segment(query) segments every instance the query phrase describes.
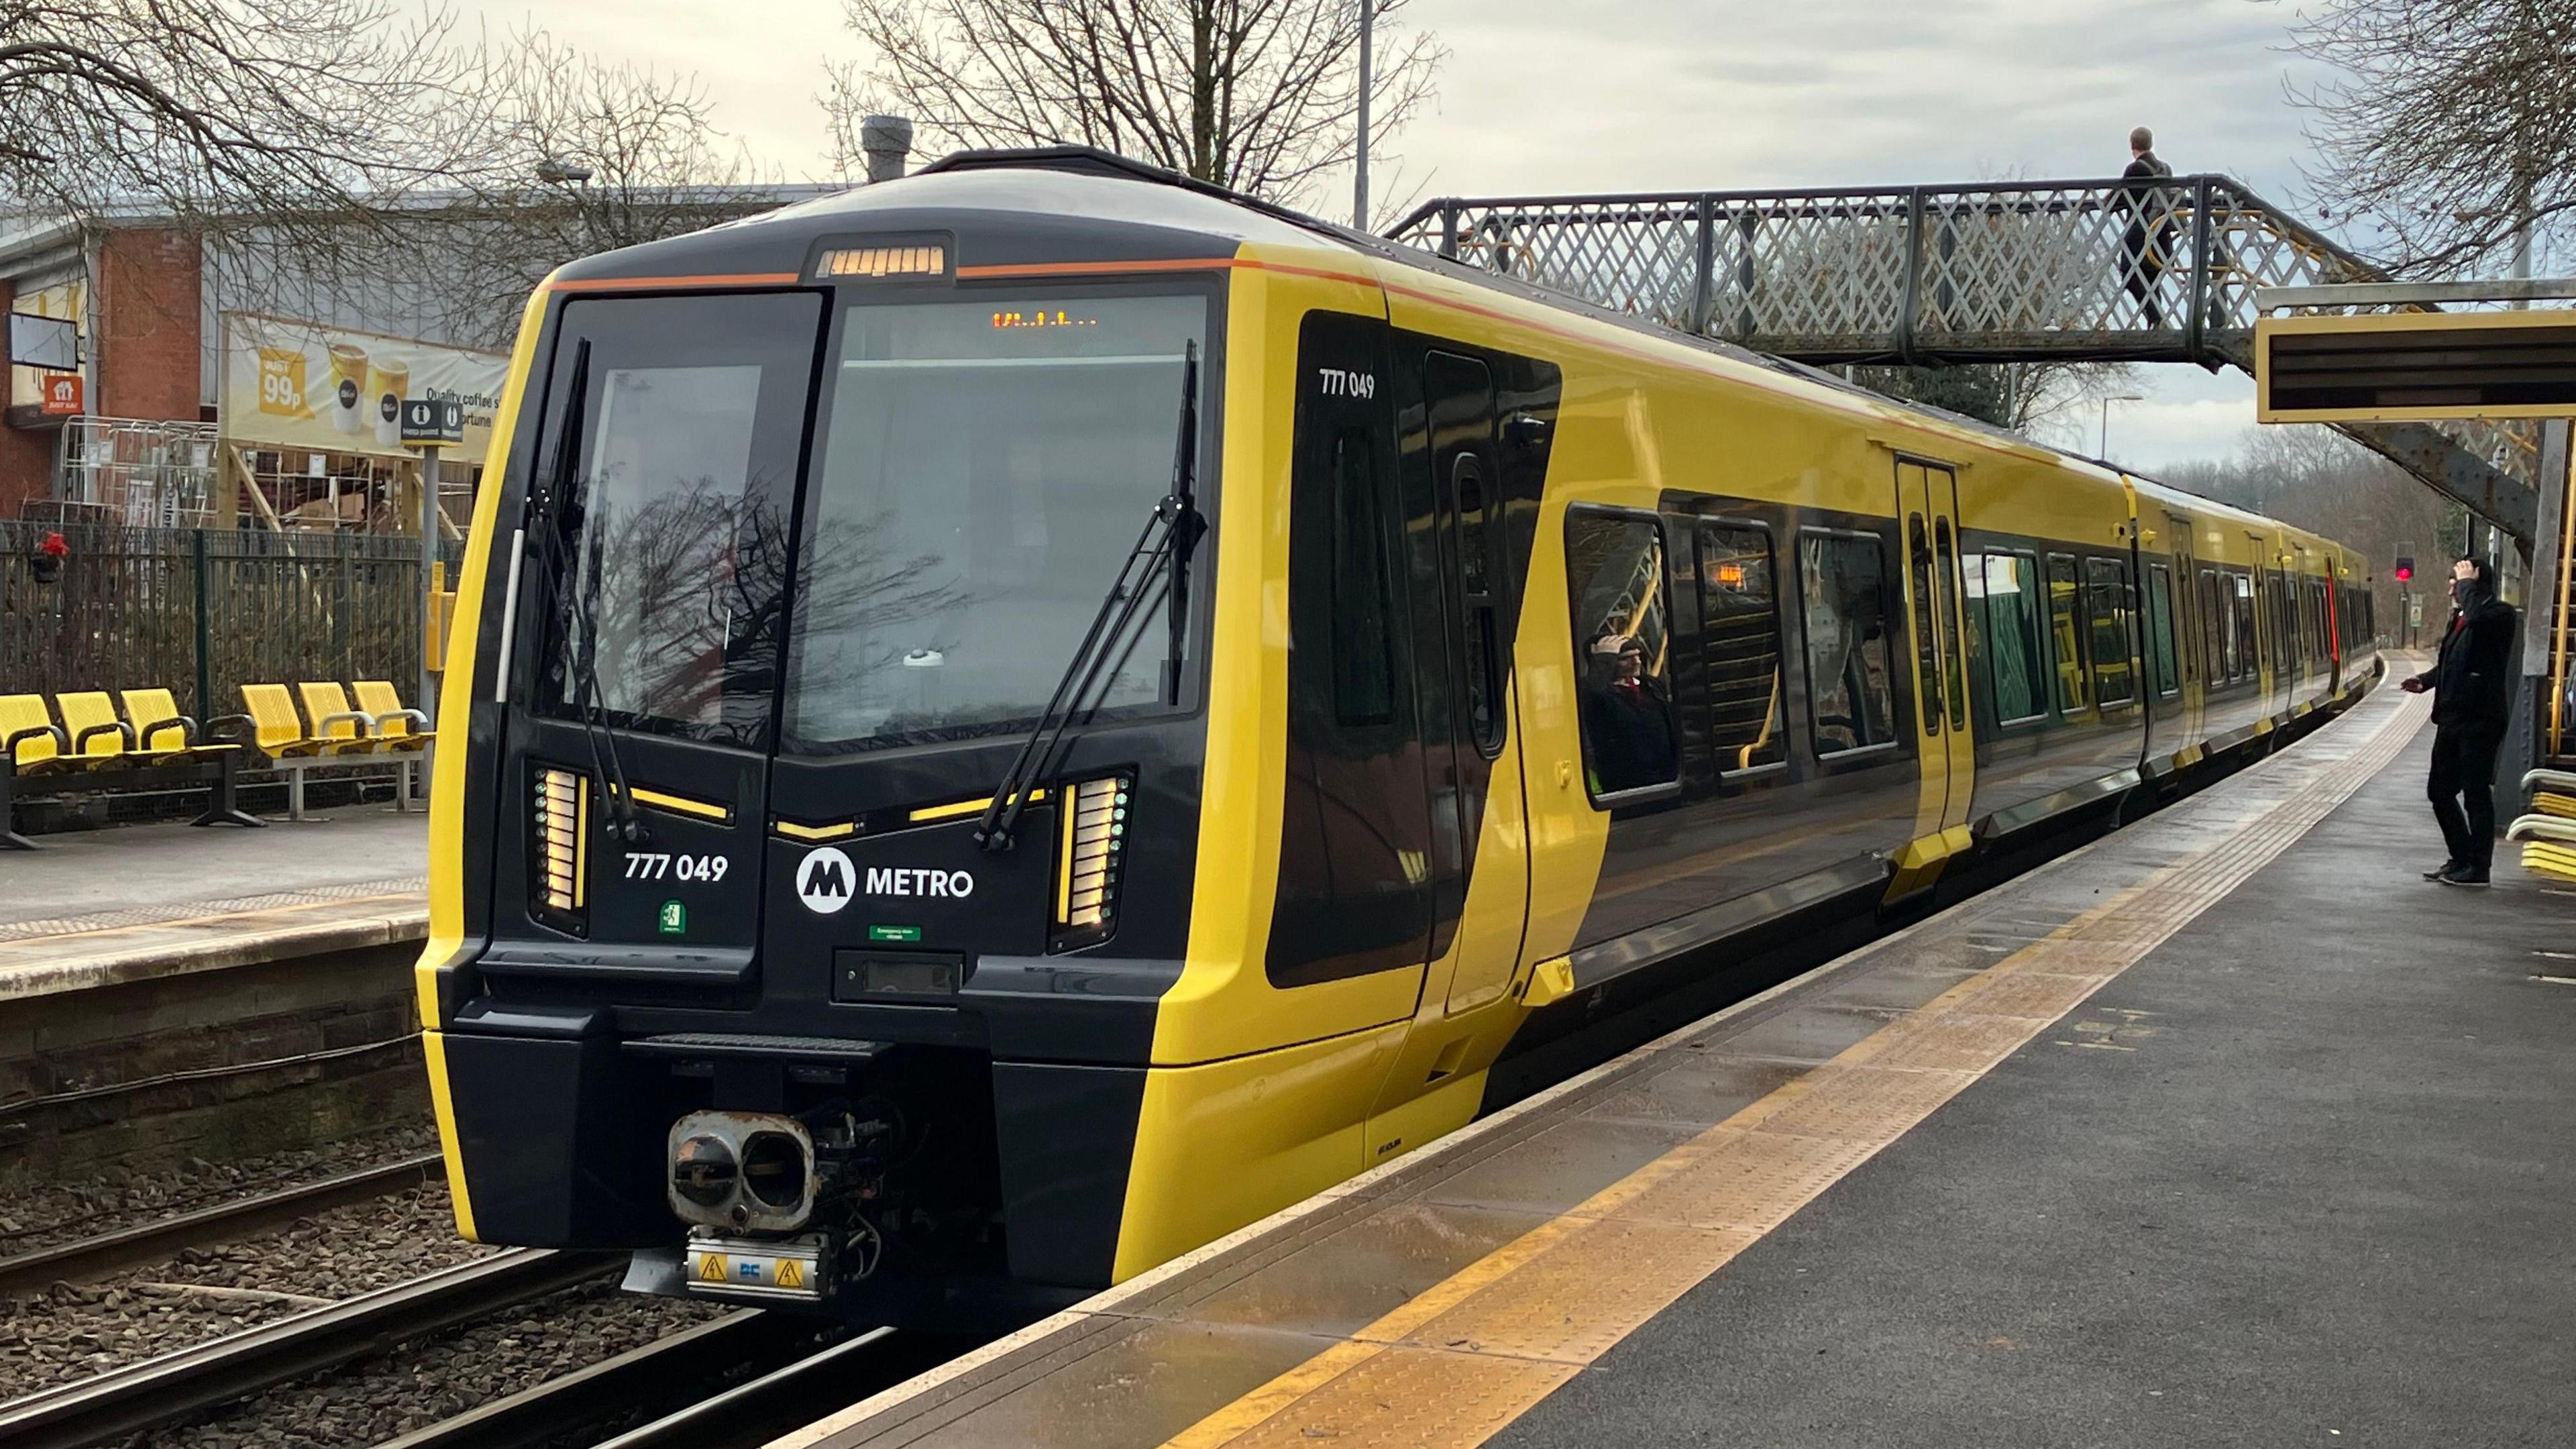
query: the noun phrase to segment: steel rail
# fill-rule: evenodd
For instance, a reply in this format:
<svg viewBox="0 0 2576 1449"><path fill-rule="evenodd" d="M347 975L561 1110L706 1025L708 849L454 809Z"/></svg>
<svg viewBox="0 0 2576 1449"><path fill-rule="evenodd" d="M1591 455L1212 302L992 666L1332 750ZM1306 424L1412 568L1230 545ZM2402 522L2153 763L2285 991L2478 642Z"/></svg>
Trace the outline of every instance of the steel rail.
<svg viewBox="0 0 2576 1449"><path fill-rule="evenodd" d="M59 1281L76 1281L166 1255L178 1248L227 1241L316 1212L392 1194L426 1181L441 1170L442 1158L432 1152L274 1192L255 1195L91 1237L0 1259L0 1293L21 1292Z"/></svg>
<svg viewBox="0 0 2576 1449"><path fill-rule="evenodd" d="M0 1404L0 1443L15 1449L88 1449L213 1408L299 1377L382 1353L402 1341L455 1326L601 1275L624 1255L517 1248L72 1383Z"/></svg>
<svg viewBox="0 0 2576 1449"><path fill-rule="evenodd" d="M726 1449L738 1445L758 1445L817 1416L866 1397L930 1365L879 1346L897 1333L892 1327L879 1327L811 1354L601 1443L595 1449ZM853 1371L852 1359L863 1362L890 1355L896 1362Z"/></svg>
<svg viewBox="0 0 2576 1449"><path fill-rule="evenodd" d="M666 1406L717 1391L726 1377L747 1366L763 1374L802 1352L817 1325L753 1309L732 1312L387 1441L376 1449L526 1449L598 1424L621 1411Z"/></svg>

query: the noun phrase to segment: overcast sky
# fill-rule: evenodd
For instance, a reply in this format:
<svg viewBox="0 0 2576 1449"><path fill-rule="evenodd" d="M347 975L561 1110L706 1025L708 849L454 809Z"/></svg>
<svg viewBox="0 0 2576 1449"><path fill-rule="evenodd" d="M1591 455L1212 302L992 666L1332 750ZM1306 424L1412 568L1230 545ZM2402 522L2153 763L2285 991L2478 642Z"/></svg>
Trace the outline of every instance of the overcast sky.
<svg viewBox="0 0 2576 1449"><path fill-rule="evenodd" d="M2235 0L1414 0L1408 22L1435 31L1450 49L1437 109L1396 139L1402 190L1436 194L1939 182L2116 174L2131 125L2150 124L2175 170L2231 172L2277 202L2297 193L2305 117L2283 100L2283 79L2296 62L2282 50L2295 1ZM820 175L828 158L819 97L826 59L859 56L837 0L549 0L461 0L463 16L505 30L536 14L556 35L598 55L698 73L718 107L718 122L792 177ZM2252 420L2250 379L2183 366L2140 369L2149 401L2116 406L2110 427L2112 456L2142 468L2233 451ZM1318 199L1317 209L1347 212L1347 192Z"/></svg>

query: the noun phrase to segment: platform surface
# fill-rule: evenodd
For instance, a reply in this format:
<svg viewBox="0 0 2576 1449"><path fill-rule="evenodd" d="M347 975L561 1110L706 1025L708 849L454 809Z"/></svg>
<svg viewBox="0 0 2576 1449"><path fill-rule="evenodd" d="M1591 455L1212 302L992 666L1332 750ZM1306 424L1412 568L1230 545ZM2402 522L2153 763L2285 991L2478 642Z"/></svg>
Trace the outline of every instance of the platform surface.
<svg viewBox="0 0 2576 1449"><path fill-rule="evenodd" d="M2576 899L2502 866L2490 892L2424 883L2441 845L2423 800L2424 702L2385 688L2296 747L2098 843L776 1444L813 1446L1760 1445L2564 1444L2576 1410L2563 1324L2576 1294L2576 1151L2564 1126L2576 1101L2576 980Z"/></svg>
<svg viewBox="0 0 2576 1449"><path fill-rule="evenodd" d="M426 815L373 804L313 812L305 822L275 821L263 830L164 823L46 834L34 852L0 852L0 999L418 938L425 933Z"/></svg>

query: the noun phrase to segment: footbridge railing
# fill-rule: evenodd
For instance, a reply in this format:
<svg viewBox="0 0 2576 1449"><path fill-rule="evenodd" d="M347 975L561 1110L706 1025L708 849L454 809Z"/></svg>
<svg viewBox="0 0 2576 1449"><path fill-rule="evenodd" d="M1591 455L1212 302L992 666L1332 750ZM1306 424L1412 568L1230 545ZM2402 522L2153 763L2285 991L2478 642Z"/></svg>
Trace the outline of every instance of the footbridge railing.
<svg viewBox="0 0 2576 1449"><path fill-rule="evenodd" d="M2264 288L2384 280L2384 274L2227 176L2199 175L2140 181L2114 179L1938 186L1549 197L1449 198L1426 203L1389 233L1396 240L1678 329L1810 363L1958 364L2050 360L2186 362L2251 370L2257 293ZM2530 537L2537 439L2527 426L2475 424L2350 425L2344 431L2520 537Z"/></svg>

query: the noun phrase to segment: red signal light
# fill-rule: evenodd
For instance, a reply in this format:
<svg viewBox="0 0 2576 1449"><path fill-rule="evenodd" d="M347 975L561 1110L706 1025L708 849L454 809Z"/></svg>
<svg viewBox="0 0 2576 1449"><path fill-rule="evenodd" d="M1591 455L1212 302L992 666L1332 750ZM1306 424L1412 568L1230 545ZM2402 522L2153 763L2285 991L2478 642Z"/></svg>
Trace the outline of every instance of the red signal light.
<svg viewBox="0 0 2576 1449"><path fill-rule="evenodd" d="M2401 565L2394 570L2394 575L2397 581L2402 582L2410 581L2413 575L2412 567Z"/></svg>

